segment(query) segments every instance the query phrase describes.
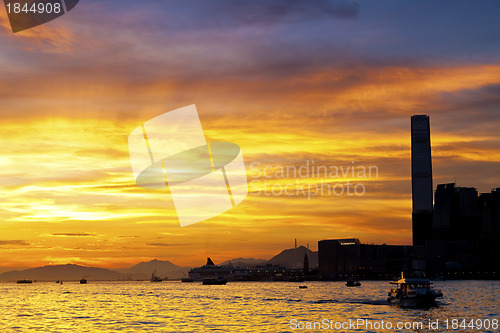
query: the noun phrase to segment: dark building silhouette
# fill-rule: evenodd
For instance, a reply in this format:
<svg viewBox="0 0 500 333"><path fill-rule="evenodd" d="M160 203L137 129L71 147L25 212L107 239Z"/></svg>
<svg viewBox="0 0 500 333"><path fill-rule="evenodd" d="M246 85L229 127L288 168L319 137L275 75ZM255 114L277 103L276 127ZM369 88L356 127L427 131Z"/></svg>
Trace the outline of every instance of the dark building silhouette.
<svg viewBox="0 0 500 333"><path fill-rule="evenodd" d="M432 230L431 237L427 243L427 254L429 265L428 270L440 273L444 270L465 270L478 269L476 260L478 253L477 246L478 228L480 217L478 209L478 193L475 188L467 187L456 187L454 183L447 184L439 184L436 189L435 196L435 203L432 222Z"/></svg>
<svg viewBox="0 0 500 333"><path fill-rule="evenodd" d="M349 239L340 239L322 240L318 242L319 270L320 275L326 279L344 279L349 276L356 275L362 278L387 279L398 276L403 268L407 268L412 266L412 260L416 257L415 248L411 246L362 244L358 239L353 238Z"/></svg>
<svg viewBox="0 0 500 333"><path fill-rule="evenodd" d="M353 238L351 239L322 240L318 242L318 264L320 275L329 278L334 279L338 278L342 275L349 274L354 274L357 270L359 266L359 247L360 243L358 239Z"/></svg>
<svg viewBox="0 0 500 333"><path fill-rule="evenodd" d="M437 274L453 273L487 275L498 271L500 262L496 257L500 250L497 240L499 235L500 225L500 193L497 188L490 193L484 193L479 196L477 190L471 187L458 187L453 183L438 185L435 194L435 202L433 214L431 238L426 243L428 271Z"/></svg>
<svg viewBox="0 0 500 333"><path fill-rule="evenodd" d="M478 222L479 215L478 208L478 193L476 189L471 187L456 187L454 182L447 184L439 184L436 189L435 196L435 203L432 222L432 239L454 240L464 238L469 238L473 234L477 234Z"/></svg>
<svg viewBox="0 0 500 333"><path fill-rule="evenodd" d="M411 117L411 149L412 181L412 231L413 245L424 245L430 234L432 223L433 195L432 168L430 130L430 124L428 115L415 115Z"/></svg>
<svg viewBox="0 0 500 333"><path fill-rule="evenodd" d="M488 270L493 270L497 272L500 270L500 261L498 258L500 251L500 244L499 240L500 234L500 188L496 188L489 193L484 193L479 196L478 201L478 208L480 216L480 219L478 227L478 265L482 268Z"/></svg>
<svg viewBox="0 0 500 333"><path fill-rule="evenodd" d="M429 117L425 115L414 115L411 119L412 192L412 218L413 246L361 244L356 238L322 240L318 242L318 263L320 276L327 279L342 279L354 274L362 278L389 278L398 274L404 267L427 271L430 276L441 275L447 278L498 278L500 267L498 256L500 252L500 188L479 195L475 187L458 187L454 183L437 185L433 201L433 188Z"/></svg>

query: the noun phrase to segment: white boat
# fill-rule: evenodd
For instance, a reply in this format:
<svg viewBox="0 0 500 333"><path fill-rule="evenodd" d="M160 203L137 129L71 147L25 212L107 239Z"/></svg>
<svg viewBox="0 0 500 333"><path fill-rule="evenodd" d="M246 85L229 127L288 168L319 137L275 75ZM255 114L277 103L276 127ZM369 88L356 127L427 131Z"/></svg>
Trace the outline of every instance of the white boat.
<svg viewBox="0 0 500 333"><path fill-rule="evenodd" d="M442 291L431 288L431 281L422 273L416 273L411 276L402 272L399 280L395 281L391 281L391 290L388 294L388 302L399 305L403 307L426 307L435 305L435 299L443 296Z"/></svg>
<svg viewBox="0 0 500 333"><path fill-rule="evenodd" d="M197 281L202 281L205 279L216 279L220 277L227 279L232 275L235 269L232 265L215 265L211 259L207 257L207 264L201 267L194 268L189 271L189 276L192 280Z"/></svg>

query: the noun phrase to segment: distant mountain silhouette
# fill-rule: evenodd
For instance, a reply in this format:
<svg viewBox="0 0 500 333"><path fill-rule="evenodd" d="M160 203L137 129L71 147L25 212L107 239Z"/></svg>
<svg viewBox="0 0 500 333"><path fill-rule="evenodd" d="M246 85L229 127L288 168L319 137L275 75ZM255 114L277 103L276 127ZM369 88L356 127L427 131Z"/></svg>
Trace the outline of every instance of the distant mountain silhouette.
<svg viewBox="0 0 500 333"><path fill-rule="evenodd" d="M231 264L234 266L245 267L249 268L261 265L271 264L291 268L302 268L303 266L305 253L309 254L308 255L309 263L309 267L313 268L318 266L318 253L310 250L303 246L296 248L288 249L284 250L269 260L262 259L246 258L240 258L228 260L221 263L220 265L227 265Z"/></svg>
<svg viewBox="0 0 500 333"><path fill-rule="evenodd" d="M236 258L238 259L233 259L225 261L219 265L227 265L231 264L234 266L240 267L249 268L261 265L265 265L267 264L267 260L263 259L245 258Z"/></svg>
<svg viewBox="0 0 500 333"><path fill-rule="evenodd" d="M40 281L55 281L59 280L68 281L76 281L85 277L88 281L97 280L149 280L152 273L156 271L155 275L162 278L177 279L187 276L191 267L183 267L176 265L169 261L163 261L155 259L148 262L142 262L129 268L113 270L69 264L65 265L52 265L22 270L16 270L10 271L0 274L0 281L14 281L24 279L28 279ZM297 248L287 249L267 261L265 259L243 258L231 259L220 264L225 265L231 264L235 266L252 268L256 266L270 264L278 265L291 268L303 268L304 254L308 252L309 262L309 268L317 267L318 263L318 253L309 250L303 246Z"/></svg>
<svg viewBox="0 0 500 333"><path fill-rule="evenodd" d="M0 267L0 274L5 273L3 272L8 272L16 270L18 271L28 269L33 267L24 266L8 267L2 266L4 267Z"/></svg>
<svg viewBox="0 0 500 333"><path fill-rule="evenodd" d="M110 270L101 268L89 267L71 264L65 265L52 265L28 269L20 271L11 271L0 274L0 280L5 281L15 281L21 279L28 279L42 281L54 281L58 280L71 281L81 280L84 276L88 280L119 280L123 278L120 273Z"/></svg>
<svg viewBox="0 0 500 333"><path fill-rule="evenodd" d="M304 261L304 256L307 252L309 261L309 267L313 268L318 266L318 252L314 252L310 250L303 246L298 246L300 247L289 249L283 250L282 252L269 260L268 263L271 264L278 265L291 268L302 268Z"/></svg>
<svg viewBox="0 0 500 333"><path fill-rule="evenodd" d="M149 279L154 271L156 271L155 275L162 278L177 279L186 276L191 268L189 267L183 267L176 265L169 261L162 261L155 259L148 262L142 262L129 268L115 270L125 276L125 278L135 280L142 280Z"/></svg>

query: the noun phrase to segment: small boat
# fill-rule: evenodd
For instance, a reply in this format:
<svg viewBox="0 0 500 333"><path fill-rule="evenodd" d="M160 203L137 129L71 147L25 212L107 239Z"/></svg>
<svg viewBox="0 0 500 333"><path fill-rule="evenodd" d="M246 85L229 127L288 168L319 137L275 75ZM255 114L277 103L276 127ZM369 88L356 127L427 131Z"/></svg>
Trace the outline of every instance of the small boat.
<svg viewBox="0 0 500 333"><path fill-rule="evenodd" d="M300 284L299 289L306 289L309 288L305 285L301 285Z"/></svg>
<svg viewBox="0 0 500 333"><path fill-rule="evenodd" d="M439 290L431 289L431 283L429 279L425 277L425 274L417 272L411 276L402 272L399 280L395 281L391 281L391 290L388 294L389 298L386 300L390 303L399 305L403 307L427 307L436 306L435 299L443 296L443 293Z"/></svg>
<svg viewBox="0 0 500 333"><path fill-rule="evenodd" d="M23 279L21 280L17 280L17 283L20 284L30 284L34 282L31 280Z"/></svg>
<svg viewBox="0 0 500 333"><path fill-rule="evenodd" d="M189 277L184 277L186 278L182 278L181 281L186 283L190 283L195 281L193 279Z"/></svg>
<svg viewBox="0 0 500 333"><path fill-rule="evenodd" d="M83 278L80 280L80 284L87 284L87 279Z"/></svg>
<svg viewBox="0 0 500 333"><path fill-rule="evenodd" d="M207 278L203 279L202 285L224 285L228 282L227 281L226 279L222 277L217 277L219 278Z"/></svg>
<svg viewBox="0 0 500 333"><path fill-rule="evenodd" d="M154 274L156 274L156 270L152 273L151 280L149 281L154 282L161 282L164 280L159 277Z"/></svg>
<svg viewBox="0 0 500 333"><path fill-rule="evenodd" d="M352 277L347 280L345 285L348 287L354 287L361 286L361 284L356 278Z"/></svg>

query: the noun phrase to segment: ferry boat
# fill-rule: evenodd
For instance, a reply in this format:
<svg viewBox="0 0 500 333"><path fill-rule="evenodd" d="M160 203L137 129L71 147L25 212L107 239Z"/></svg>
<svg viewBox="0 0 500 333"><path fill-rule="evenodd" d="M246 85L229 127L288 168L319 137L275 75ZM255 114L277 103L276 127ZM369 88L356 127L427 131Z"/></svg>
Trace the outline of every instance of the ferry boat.
<svg viewBox="0 0 500 333"><path fill-rule="evenodd" d="M208 257L206 264L200 267L194 268L189 271L189 278L194 281L202 281L205 279L216 279L220 277L224 278L228 281L247 281L249 278L249 270L244 268L234 266L230 263L229 265L215 265L213 261ZM182 282L192 282L188 280Z"/></svg>
<svg viewBox="0 0 500 333"><path fill-rule="evenodd" d="M80 280L80 284L87 284L87 279L83 278Z"/></svg>
<svg viewBox="0 0 500 333"><path fill-rule="evenodd" d="M415 272L412 277L407 273L402 272L399 280L395 281L391 281L391 290L388 294L389 298L386 300L390 303L399 305L403 307L426 307L435 305L435 299L443 296L442 291L431 288L431 281L422 273Z"/></svg>
<svg viewBox="0 0 500 333"><path fill-rule="evenodd" d="M34 282L31 280L24 279L22 280L17 280L17 283L20 284L30 284Z"/></svg>
<svg viewBox="0 0 500 333"><path fill-rule="evenodd" d="M220 277L229 278L235 267L228 265L215 265L211 259L207 257L207 263L201 267L191 269L189 272L189 277L195 281L202 281L205 279L212 279Z"/></svg>

